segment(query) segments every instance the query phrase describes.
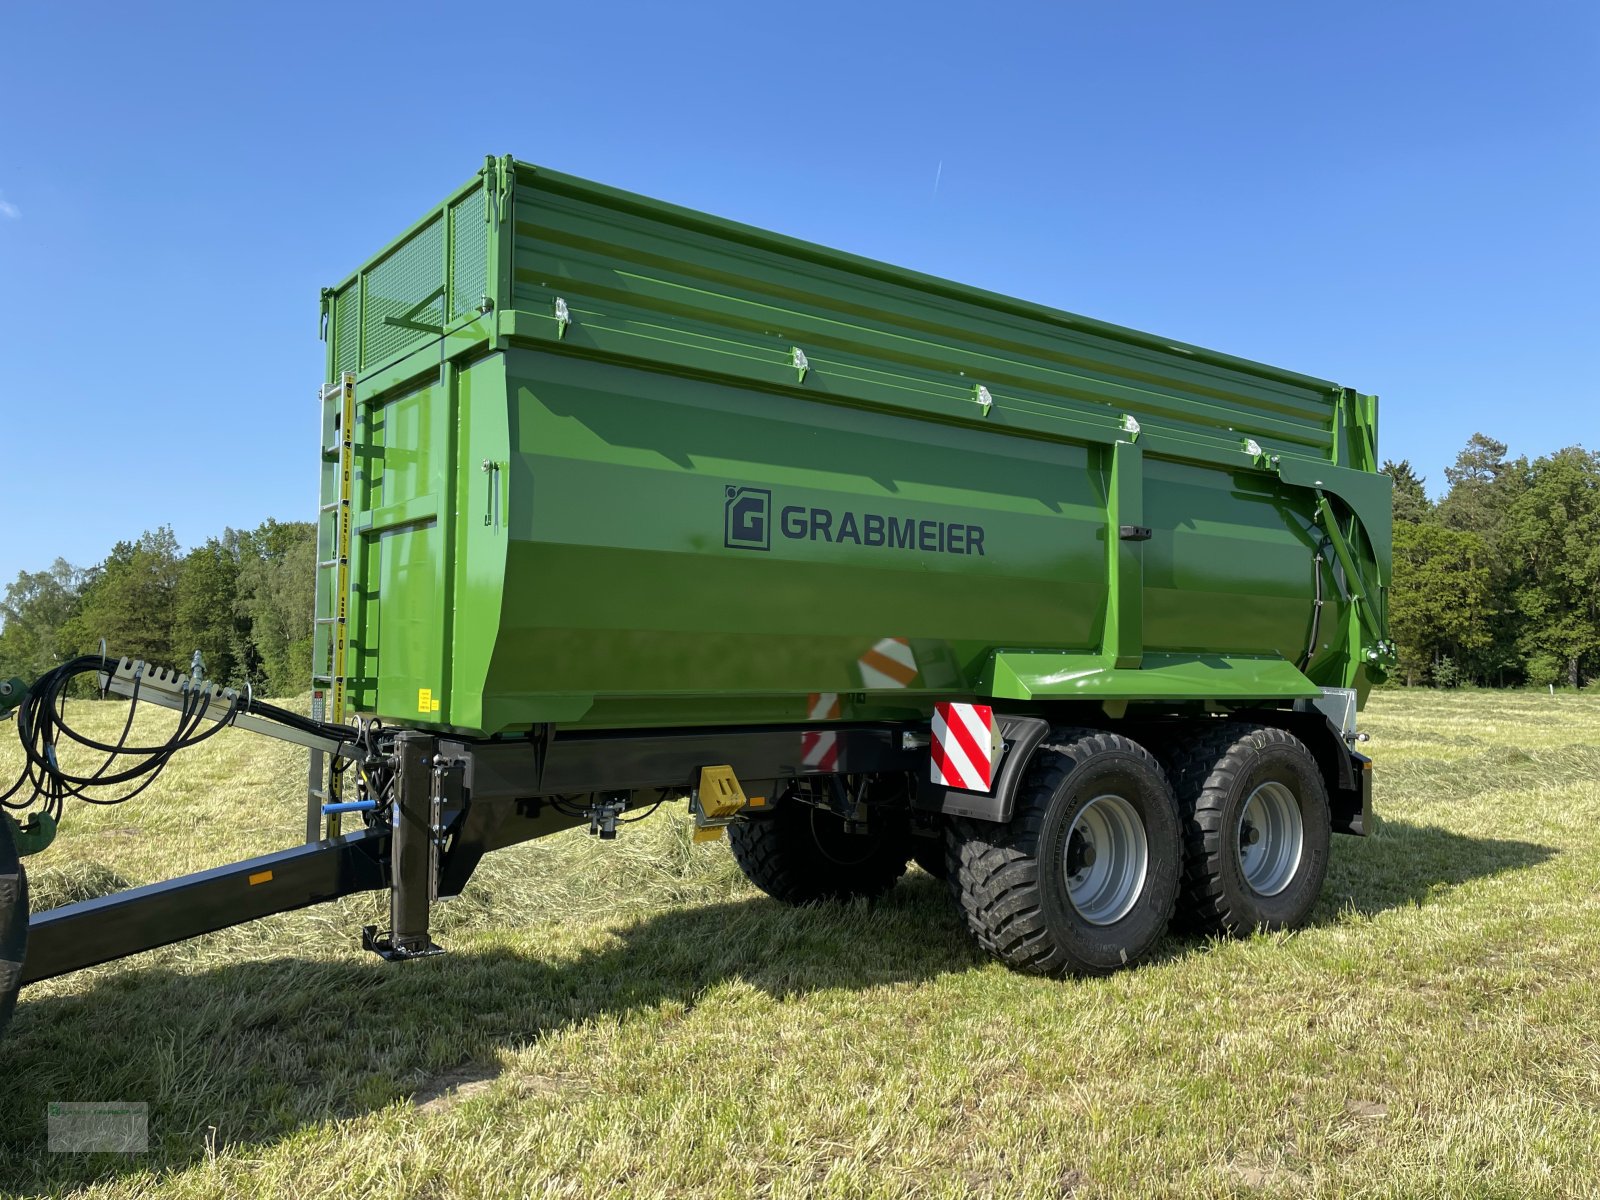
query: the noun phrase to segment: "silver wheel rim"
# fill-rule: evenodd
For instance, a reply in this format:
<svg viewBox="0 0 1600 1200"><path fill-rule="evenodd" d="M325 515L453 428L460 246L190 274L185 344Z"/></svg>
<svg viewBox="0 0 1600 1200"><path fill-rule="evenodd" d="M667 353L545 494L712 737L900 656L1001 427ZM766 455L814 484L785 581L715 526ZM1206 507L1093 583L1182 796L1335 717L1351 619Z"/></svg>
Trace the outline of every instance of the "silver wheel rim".
<svg viewBox="0 0 1600 1200"><path fill-rule="evenodd" d="M1082 918L1093 925L1109 925L1121 919L1133 908L1141 892L1148 868L1148 844L1142 821L1133 806L1122 797L1108 794L1092 798L1076 815L1069 830L1064 853L1068 900Z"/></svg>
<svg viewBox="0 0 1600 1200"><path fill-rule="evenodd" d="M1246 883L1257 895L1272 896L1284 890L1297 872L1304 845L1304 827L1299 805L1292 791L1283 783L1269 782L1260 785L1250 795L1241 812L1236 835L1240 866Z"/></svg>

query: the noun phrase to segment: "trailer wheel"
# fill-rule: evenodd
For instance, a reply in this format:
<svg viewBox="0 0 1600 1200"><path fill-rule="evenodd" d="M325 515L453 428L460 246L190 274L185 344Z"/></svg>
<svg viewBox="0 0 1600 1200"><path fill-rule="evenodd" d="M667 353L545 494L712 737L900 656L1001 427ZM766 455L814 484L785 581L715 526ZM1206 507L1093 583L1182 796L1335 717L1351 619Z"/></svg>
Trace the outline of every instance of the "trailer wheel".
<svg viewBox="0 0 1600 1200"><path fill-rule="evenodd" d="M966 820L959 825L951 886L968 926L980 946L1017 970L1046 975L1110 973L1143 957L1167 928L1178 892L1182 850L1178 812L1170 784L1156 759L1142 746L1119 734L1064 728L1038 749L1017 795L1014 817L1005 825Z"/></svg>
<svg viewBox="0 0 1600 1200"><path fill-rule="evenodd" d="M29 905L26 875L12 838L10 821L0 816L0 1031L4 1030L10 1019L16 1003L28 935Z"/></svg>
<svg viewBox="0 0 1600 1200"><path fill-rule="evenodd" d="M1185 827L1185 871L1177 924L1198 932L1235 934L1297 927L1306 919L1320 894L1328 865L1331 825L1326 785L1313 754L1297 737L1276 727L1225 723L1175 748L1169 764Z"/></svg>
<svg viewBox="0 0 1600 1200"><path fill-rule="evenodd" d="M770 813L752 816L729 826L729 843L737 863L749 881L774 898L793 905L883 895L901 878L912 855L910 827L903 811L891 810L876 813L867 833L847 831L843 819L831 811L788 798L776 805Z"/></svg>

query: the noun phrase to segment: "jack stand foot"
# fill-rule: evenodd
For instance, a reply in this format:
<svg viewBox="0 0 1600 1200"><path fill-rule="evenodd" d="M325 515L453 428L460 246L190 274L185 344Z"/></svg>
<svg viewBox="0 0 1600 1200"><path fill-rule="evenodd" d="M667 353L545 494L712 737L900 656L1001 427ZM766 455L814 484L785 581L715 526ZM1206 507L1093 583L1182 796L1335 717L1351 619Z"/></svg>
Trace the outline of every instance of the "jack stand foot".
<svg viewBox="0 0 1600 1200"><path fill-rule="evenodd" d="M390 933L379 933L376 925L368 925L362 928L362 948L371 951L387 961L401 961L444 954L445 950L428 938L419 945L396 945Z"/></svg>

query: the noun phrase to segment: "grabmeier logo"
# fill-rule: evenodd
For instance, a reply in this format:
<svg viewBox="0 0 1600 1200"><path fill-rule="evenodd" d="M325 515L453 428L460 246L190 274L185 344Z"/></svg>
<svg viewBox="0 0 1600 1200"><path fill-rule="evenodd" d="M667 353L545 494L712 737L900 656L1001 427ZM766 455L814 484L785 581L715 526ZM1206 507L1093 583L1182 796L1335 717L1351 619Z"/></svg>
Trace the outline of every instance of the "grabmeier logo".
<svg viewBox="0 0 1600 1200"><path fill-rule="evenodd" d="M771 529L770 524L771 490L727 485L725 507L725 547L730 548L769 551Z"/></svg>

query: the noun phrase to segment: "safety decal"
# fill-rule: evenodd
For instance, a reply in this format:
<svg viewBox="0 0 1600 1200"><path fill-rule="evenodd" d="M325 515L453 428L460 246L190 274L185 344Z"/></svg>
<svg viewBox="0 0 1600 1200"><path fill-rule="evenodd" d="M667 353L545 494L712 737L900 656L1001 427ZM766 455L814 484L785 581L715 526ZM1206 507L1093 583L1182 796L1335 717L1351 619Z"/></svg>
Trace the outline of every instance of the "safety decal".
<svg viewBox="0 0 1600 1200"><path fill-rule="evenodd" d="M947 787L986 792L992 787L993 768L1001 741L998 725L991 706L956 702L941 702L936 705L932 726L931 759L932 780Z"/></svg>

